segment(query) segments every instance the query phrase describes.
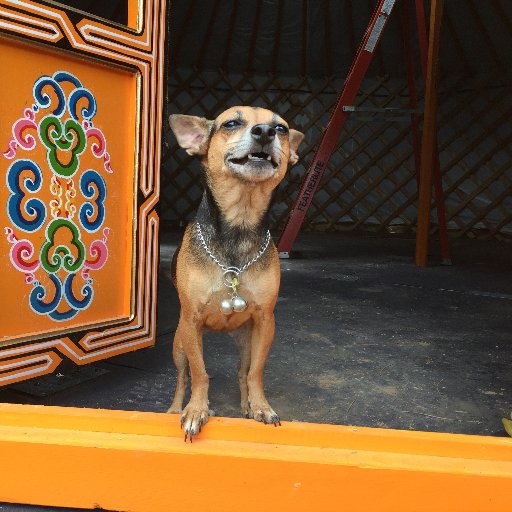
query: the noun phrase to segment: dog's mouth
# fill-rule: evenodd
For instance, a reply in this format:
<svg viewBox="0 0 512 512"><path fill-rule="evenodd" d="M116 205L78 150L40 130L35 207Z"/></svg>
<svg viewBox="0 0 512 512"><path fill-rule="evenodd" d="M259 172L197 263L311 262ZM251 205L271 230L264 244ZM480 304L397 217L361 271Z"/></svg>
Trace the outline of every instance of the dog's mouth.
<svg viewBox="0 0 512 512"><path fill-rule="evenodd" d="M254 152L238 158L229 158L227 162L234 164L238 166L244 166L247 164L251 165L264 166L270 164L274 170L279 166L279 163L275 160L271 154L264 152Z"/></svg>

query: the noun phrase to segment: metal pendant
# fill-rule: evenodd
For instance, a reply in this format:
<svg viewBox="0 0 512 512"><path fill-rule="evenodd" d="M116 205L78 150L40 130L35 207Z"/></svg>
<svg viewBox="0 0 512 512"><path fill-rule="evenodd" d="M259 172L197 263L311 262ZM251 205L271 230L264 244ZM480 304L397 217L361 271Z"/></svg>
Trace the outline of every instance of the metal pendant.
<svg viewBox="0 0 512 512"><path fill-rule="evenodd" d="M232 294L231 299L224 299L220 305L220 309L224 314L228 315L233 312L244 312L247 308L247 302L237 294L237 289L240 284L239 276L241 272L237 267L229 267L224 273L224 285L232 289Z"/></svg>
<svg viewBox="0 0 512 512"><path fill-rule="evenodd" d="M234 312L244 312L247 308L247 302L241 296L235 295L230 299L226 299L222 300L219 307L222 313L229 315Z"/></svg>
<svg viewBox="0 0 512 512"><path fill-rule="evenodd" d="M242 312L246 310L247 308L247 302L241 297L237 295L234 295L231 300L232 306L234 311L237 312Z"/></svg>
<svg viewBox="0 0 512 512"><path fill-rule="evenodd" d="M227 315L231 314L233 311L233 305L231 300L229 299L224 299L220 304L220 308L221 312Z"/></svg>

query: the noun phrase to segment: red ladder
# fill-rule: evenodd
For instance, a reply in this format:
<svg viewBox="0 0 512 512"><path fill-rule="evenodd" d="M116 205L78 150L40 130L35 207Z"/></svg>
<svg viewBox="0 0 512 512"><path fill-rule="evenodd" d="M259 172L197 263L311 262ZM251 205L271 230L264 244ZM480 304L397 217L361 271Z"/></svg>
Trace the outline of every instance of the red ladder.
<svg viewBox="0 0 512 512"><path fill-rule="evenodd" d="M379 0L370 22L331 115L328 123L304 180L286 225L278 241L278 251L283 259L289 257L294 243L336 144L340 133L346 123L349 113L358 109L353 104L374 55L375 50L380 40L397 0ZM419 182L420 156L420 144L419 117L416 111L417 105L417 96L414 75L414 66L411 49L411 37L408 22L407 0L403 0L401 17L402 35L410 98L410 108L417 181ZM433 171L433 176L436 198L436 206L440 235L440 246L443 263L447 265L451 262L448 239L438 151L436 147ZM422 73L425 80L427 65L427 34L423 4L423 0L415 0Z"/></svg>

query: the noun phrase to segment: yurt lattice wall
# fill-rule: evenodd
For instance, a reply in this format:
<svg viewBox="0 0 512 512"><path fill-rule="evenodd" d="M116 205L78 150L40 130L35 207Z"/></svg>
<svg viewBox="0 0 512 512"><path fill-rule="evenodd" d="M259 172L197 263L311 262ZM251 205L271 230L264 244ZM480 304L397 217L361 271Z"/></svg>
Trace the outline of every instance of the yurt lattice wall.
<svg viewBox="0 0 512 512"><path fill-rule="evenodd" d="M260 2L219 0L212 2L195 0L190 2L174 2L171 7L169 48L168 113L184 113L214 118L227 107L239 104L258 105L277 111L293 126L306 134L299 164L292 168L276 193L271 211L273 228L283 227L287 217L370 17L375 2L277 0ZM512 4L506 0L493 0L485 3L468 0L451 0L446 2L441 51L442 77L440 91L439 145L449 231L454 236L506 239L512 234L512 53L506 43L512 30ZM306 219L304 229L395 231L406 232L415 229L417 208L416 178L409 116L393 114L357 112L352 114L340 138ZM394 107L408 108L409 101L397 12L385 34L357 100L359 106ZM167 133L162 172L161 217L165 225L181 224L193 217L201 196L200 163L179 150L172 136Z"/></svg>

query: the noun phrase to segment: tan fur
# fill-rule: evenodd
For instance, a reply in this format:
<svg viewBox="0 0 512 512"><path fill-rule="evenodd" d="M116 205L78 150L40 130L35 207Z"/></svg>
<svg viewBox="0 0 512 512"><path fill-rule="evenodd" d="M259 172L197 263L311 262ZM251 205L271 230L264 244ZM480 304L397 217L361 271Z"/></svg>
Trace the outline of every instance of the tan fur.
<svg viewBox="0 0 512 512"><path fill-rule="evenodd" d="M224 315L219 308L219 303L230 294L224 283L221 268L208 257L200 261L193 255L197 247L193 243L195 224L191 224L186 230L176 264L176 282L181 308L179 321L174 340L173 355L178 371L177 385L174 400L168 412L182 412L181 420L185 430L185 439L198 433L208 418L208 378L203 359L202 336L204 328L231 333L240 349L239 377L242 413L263 422L277 424L279 419L266 400L263 388L263 369L274 335L274 309L279 291L280 267L277 251L273 243L268 247L264 266L252 265L242 275L239 295L245 298L248 304L246 311ZM245 107L234 107L221 114L214 122L189 116L171 116L170 123L179 143L191 154L202 155L207 175L207 183L224 218L229 225L250 229L259 225L270 201L272 192L285 175L289 162L297 160L296 150L304 135L292 129L285 135L277 134L273 146L280 165L270 174L238 174L225 161L228 152L242 150L251 138L249 129L255 125L286 124L283 120L268 110ZM224 122L233 118L235 114L247 123L246 129L231 131L221 128ZM260 248L247 242L237 247L239 254L249 261ZM184 395L187 383L186 367L188 362L192 383L192 393L188 405L182 410ZM214 125L218 129L209 140L209 133Z"/></svg>

